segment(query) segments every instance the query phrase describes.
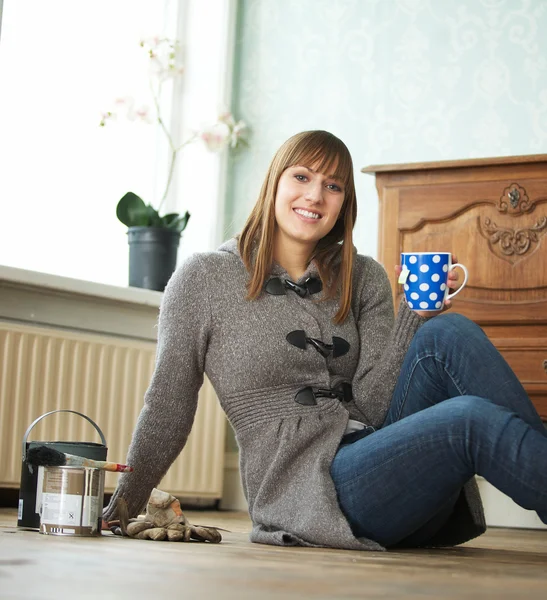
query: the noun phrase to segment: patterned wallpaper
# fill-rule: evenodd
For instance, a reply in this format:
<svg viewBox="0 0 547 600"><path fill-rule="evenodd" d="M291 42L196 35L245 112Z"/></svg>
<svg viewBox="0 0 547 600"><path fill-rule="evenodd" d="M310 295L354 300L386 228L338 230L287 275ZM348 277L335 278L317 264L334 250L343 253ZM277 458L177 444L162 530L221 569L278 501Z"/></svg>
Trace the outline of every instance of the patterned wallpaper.
<svg viewBox="0 0 547 600"><path fill-rule="evenodd" d="M359 206L355 240L359 252L377 256L377 198L373 177L360 173L361 168L370 164L540 153L547 150L547 0L240 0L239 9L234 88L235 112L252 126L251 149L236 156L231 163L226 211L226 234L238 232L254 202L272 154L287 137L305 129L327 129L339 136L348 146L354 159Z"/></svg>

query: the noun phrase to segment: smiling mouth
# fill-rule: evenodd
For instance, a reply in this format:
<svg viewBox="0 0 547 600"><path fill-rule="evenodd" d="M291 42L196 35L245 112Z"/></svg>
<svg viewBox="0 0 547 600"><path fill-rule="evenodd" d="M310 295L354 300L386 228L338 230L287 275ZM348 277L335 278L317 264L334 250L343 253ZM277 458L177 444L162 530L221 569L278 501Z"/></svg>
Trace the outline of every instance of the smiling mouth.
<svg viewBox="0 0 547 600"><path fill-rule="evenodd" d="M294 211L295 212L299 215L308 219L318 220L322 218L320 214L309 211L305 210L306 209L295 208Z"/></svg>

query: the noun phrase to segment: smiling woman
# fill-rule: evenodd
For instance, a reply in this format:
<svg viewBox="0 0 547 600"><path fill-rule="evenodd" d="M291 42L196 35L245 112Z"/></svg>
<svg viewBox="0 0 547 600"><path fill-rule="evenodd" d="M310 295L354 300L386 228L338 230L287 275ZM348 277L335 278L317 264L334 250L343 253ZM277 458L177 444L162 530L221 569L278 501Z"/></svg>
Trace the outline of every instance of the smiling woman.
<svg viewBox="0 0 547 600"><path fill-rule="evenodd" d="M184 446L191 429L199 388L206 373L236 434L240 452L241 477L253 523L252 541L260 543L376 550L402 546L442 546L459 544L485 532L485 522L474 474L479 474L524 507L534 509L547 524L547 436L538 415L514 374L478 326L458 314L439 316L441 309L422 316L403 300L395 317L387 273L373 258L357 254L351 241L356 209L351 158L345 144L327 131L305 131L287 140L273 157L255 206L240 236L221 245L216 252L196 253L178 269L166 288L158 325L158 357L127 458L135 473L122 477L104 517L113 520L122 498L133 517L144 506L151 491Z"/></svg>
<svg viewBox="0 0 547 600"><path fill-rule="evenodd" d="M339 217L344 200L343 183L333 177L317 171L317 164L310 167L298 165L286 168L279 179L275 203L275 216L277 224L274 245L276 249L274 259L281 264L285 264L290 275L296 279L305 271L309 257L312 253L318 241L331 231Z"/></svg>
<svg viewBox="0 0 547 600"><path fill-rule="evenodd" d="M352 274L353 234L357 211L352 159L347 147L339 138L326 131L301 132L292 137L281 146L271 163L257 201L239 237L239 247L242 258L251 274L248 290L248 299L260 296L270 263L275 260L297 279L312 258L325 285L325 298L333 298L340 284L342 301L335 320L343 320L348 313ZM256 258L254 245L258 236L262 240ZM341 268L331 269L337 260L341 260ZM302 214L302 209L319 217Z"/></svg>

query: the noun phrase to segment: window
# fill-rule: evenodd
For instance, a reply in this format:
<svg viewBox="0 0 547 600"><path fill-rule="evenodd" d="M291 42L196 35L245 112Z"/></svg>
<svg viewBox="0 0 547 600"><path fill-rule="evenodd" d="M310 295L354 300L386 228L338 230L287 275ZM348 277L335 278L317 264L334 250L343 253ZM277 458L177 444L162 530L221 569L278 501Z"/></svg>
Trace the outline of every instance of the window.
<svg viewBox="0 0 547 600"><path fill-rule="evenodd" d="M99 0L76 2L69 0L4 0L0 48L0 155L1 175L0 264L117 285L127 285L127 240L124 226L114 217L118 199L130 189L149 202L158 203L167 175L167 153L158 127L120 120L108 128L99 128L101 114L118 96L147 96L148 81L139 40L156 34L184 39L186 71L183 90L173 93L172 106L183 108L173 112L173 124L185 131L216 119L217 112L230 96L220 74L230 72L225 45L231 43L233 1L219 0L216 14L197 0L182 2L171 0ZM219 190L224 159L194 145L187 148L178 167L169 210L189 210L193 216L185 233L179 259L193 251L210 249L217 245ZM199 57L205 68L199 70L191 63ZM203 33L215 41L205 46Z"/></svg>

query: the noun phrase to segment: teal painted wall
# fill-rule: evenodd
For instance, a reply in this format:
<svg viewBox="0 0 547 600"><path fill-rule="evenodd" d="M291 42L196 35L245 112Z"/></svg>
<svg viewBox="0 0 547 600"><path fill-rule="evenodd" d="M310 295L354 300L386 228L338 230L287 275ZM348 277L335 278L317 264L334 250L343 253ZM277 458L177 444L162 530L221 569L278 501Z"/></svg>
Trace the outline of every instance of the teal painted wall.
<svg viewBox="0 0 547 600"><path fill-rule="evenodd" d="M227 236L239 230L255 200L265 171L275 150L288 136L305 129L327 129L344 139L354 158L359 209L355 240L359 252L377 256L377 198L373 178L358 171L369 164L451 159L547 152L547 0L239 0L234 89L234 112L252 127L249 149L231 161L225 219Z"/></svg>

